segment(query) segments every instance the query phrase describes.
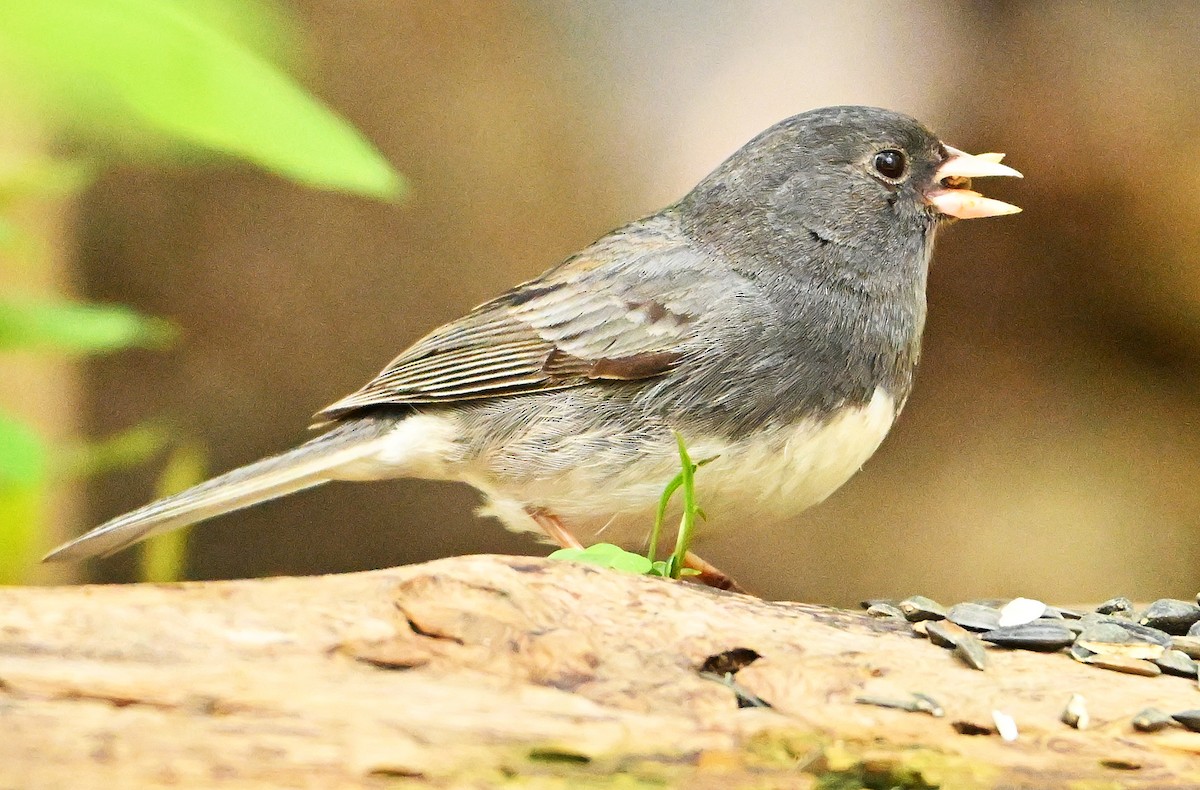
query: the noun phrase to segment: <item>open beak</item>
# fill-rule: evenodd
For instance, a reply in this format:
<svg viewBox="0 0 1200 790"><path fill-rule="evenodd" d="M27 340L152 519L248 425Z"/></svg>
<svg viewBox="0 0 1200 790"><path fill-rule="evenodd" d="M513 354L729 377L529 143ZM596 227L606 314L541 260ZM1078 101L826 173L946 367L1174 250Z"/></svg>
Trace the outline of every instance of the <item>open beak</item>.
<svg viewBox="0 0 1200 790"><path fill-rule="evenodd" d="M926 193L927 202L942 214L961 219L980 218L1018 213L1022 209L1013 205L985 197L978 193L970 190L970 179L975 177L998 176L1023 177L1020 172L1000 163L1004 155L992 153L972 155L946 145L949 156L935 171L933 188Z"/></svg>

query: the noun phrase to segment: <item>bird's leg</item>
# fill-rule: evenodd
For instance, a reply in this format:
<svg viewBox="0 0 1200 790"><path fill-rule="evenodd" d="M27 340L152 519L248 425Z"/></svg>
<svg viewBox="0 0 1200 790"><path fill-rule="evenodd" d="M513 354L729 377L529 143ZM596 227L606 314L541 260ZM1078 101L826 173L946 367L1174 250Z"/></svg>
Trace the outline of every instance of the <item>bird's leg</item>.
<svg viewBox="0 0 1200 790"><path fill-rule="evenodd" d="M529 515L545 533L549 537L561 547L581 549L585 547L564 524L560 518L552 513L542 508L527 507L526 511Z"/></svg>
<svg viewBox="0 0 1200 790"><path fill-rule="evenodd" d="M738 593L749 594L747 590L740 585L733 578L690 551L685 554L684 566L700 572L692 578L706 585L714 588Z"/></svg>
<svg viewBox="0 0 1200 790"><path fill-rule="evenodd" d="M530 507L525 510L547 536L563 548L584 548L582 543L566 526L559 517L543 508ZM734 592L744 593L748 592L731 577L690 551L685 555L684 566L699 572L694 579L708 586Z"/></svg>

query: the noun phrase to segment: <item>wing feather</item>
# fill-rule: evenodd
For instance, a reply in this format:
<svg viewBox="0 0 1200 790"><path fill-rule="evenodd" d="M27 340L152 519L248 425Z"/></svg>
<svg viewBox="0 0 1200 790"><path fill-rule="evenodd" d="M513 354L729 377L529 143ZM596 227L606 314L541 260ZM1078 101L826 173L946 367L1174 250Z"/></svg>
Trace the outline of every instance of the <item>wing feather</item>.
<svg viewBox="0 0 1200 790"><path fill-rule="evenodd" d="M412 345L363 388L322 410L317 416L328 419L371 407L454 402L574 387L607 380L632 380L663 375L677 363L692 332L697 305L686 297L689 284L666 259L693 261L698 257L668 217L660 215L616 231L536 280L529 281L478 307L459 320L444 325Z"/></svg>

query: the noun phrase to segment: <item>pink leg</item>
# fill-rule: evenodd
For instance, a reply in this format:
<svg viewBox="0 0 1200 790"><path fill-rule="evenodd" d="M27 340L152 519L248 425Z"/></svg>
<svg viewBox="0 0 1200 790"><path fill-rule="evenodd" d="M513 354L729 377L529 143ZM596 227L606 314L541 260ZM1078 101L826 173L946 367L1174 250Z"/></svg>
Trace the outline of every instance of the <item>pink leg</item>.
<svg viewBox="0 0 1200 790"><path fill-rule="evenodd" d="M559 517L542 508L526 508L526 511L530 516L545 533L549 537L561 547L566 548L584 548L582 543L572 534Z"/></svg>

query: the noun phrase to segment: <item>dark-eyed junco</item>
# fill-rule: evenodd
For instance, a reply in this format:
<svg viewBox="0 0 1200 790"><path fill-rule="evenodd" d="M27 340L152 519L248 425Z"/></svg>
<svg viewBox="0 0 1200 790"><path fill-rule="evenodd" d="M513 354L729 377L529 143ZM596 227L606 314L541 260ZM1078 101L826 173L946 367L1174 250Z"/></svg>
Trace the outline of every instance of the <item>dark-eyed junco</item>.
<svg viewBox="0 0 1200 790"><path fill-rule="evenodd" d="M909 395L926 311L926 275L936 229L948 218L988 217L1020 210L968 190L972 176L1020 176L993 154L973 156L951 148L913 119L884 109L851 106L816 109L779 122L743 146L677 204L611 232L560 264L418 340L364 387L319 412L326 432L294 449L239 469L110 521L53 551L46 559L73 560L114 552L151 535L333 480L369 480L406 477L464 481L484 493L487 512L512 529L542 533L563 546L600 539L633 547L645 542L660 493L677 472L676 430L696 458L715 458L697 476L697 496L709 515L701 530L735 529L758 519L776 520L820 502L846 481L878 447ZM695 560L715 584L720 572Z"/></svg>

